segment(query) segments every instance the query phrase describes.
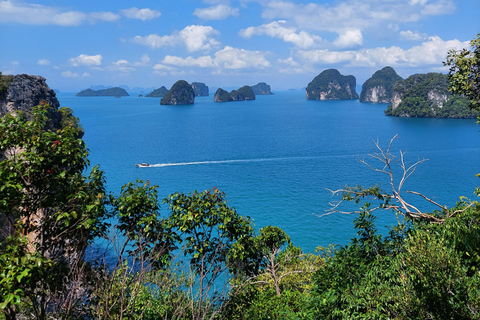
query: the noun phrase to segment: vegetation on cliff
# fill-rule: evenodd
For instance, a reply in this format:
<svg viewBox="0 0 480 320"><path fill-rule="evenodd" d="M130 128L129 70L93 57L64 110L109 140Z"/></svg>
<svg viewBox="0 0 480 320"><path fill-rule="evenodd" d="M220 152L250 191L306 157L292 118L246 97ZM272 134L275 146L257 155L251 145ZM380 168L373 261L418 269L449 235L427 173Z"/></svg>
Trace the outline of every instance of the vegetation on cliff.
<svg viewBox="0 0 480 320"><path fill-rule="evenodd" d="M191 85L194 90L195 94L195 96L209 96L209 87L204 84L206 83L196 82L192 82Z"/></svg>
<svg viewBox="0 0 480 320"><path fill-rule="evenodd" d="M118 87L113 87L115 88L111 88L98 90L87 89L77 93L76 96L80 97L101 96L115 96L113 97L122 96L129 96L129 95L125 89Z"/></svg>
<svg viewBox="0 0 480 320"><path fill-rule="evenodd" d="M387 66L375 72L362 86L362 90L360 96L360 101L363 102L386 103L390 103L392 98L393 92L393 87L396 82L403 80L403 78L398 75L392 67Z"/></svg>
<svg viewBox="0 0 480 320"><path fill-rule="evenodd" d="M165 86L163 86L159 88L154 90L145 96L146 97L163 97L167 94L168 90Z"/></svg>
<svg viewBox="0 0 480 320"><path fill-rule="evenodd" d="M178 80L172 87L164 96L159 103L162 105L179 105L194 104L195 93L191 85L187 82L183 80Z"/></svg>
<svg viewBox="0 0 480 320"><path fill-rule="evenodd" d="M13 75L3 75L1 71L0 72L0 99L4 99L8 88L9 87L11 82L13 81L14 77Z"/></svg>
<svg viewBox="0 0 480 320"><path fill-rule="evenodd" d="M356 84L356 79L353 75L345 76L341 75L337 69L329 69L324 71L314 78L308 85L306 89L306 96L307 100L343 100L358 99L358 95L355 90Z"/></svg>
<svg viewBox="0 0 480 320"><path fill-rule="evenodd" d="M232 90L230 93L226 91L221 88L217 89L217 90L214 96L214 102L227 102L236 101L255 100L256 98L255 94L250 86L245 85L237 90Z"/></svg>
<svg viewBox="0 0 480 320"><path fill-rule="evenodd" d="M478 113L470 109L468 101L465 97L457 96L452 96L448 89L448 79L446 75L439 73L429 73L427 74L419 74L413 75L402 81L397 82L394 86L394 100L398 100L389 105L385 113L392 116L411 117L426 117L449 118L476 118Z"/></svg>

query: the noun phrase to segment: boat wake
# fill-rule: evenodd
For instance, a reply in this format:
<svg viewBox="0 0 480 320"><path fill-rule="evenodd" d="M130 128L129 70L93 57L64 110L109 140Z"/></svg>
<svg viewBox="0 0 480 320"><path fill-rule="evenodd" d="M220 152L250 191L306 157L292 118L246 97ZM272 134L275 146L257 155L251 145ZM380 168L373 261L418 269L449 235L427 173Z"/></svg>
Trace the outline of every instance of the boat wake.
<svg viewBox="0 0 480 320"><path fill-rule="evenodd" d="M182 166L197 165L220 164L225 164L240 163L259 162L276 161L301 159L314 158L312 157L285 157L281 158L271 158L249 159L227 160L222 160L214 161L216 160L208 161L185 162L171 163L150 164L145 168L152 167L159 167Z"/></svg>

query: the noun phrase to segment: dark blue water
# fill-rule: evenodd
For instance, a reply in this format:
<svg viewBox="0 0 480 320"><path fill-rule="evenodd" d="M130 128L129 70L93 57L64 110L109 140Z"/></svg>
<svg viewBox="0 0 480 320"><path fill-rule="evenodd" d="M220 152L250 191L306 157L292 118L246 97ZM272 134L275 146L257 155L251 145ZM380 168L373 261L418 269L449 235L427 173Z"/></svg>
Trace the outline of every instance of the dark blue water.
<svg viewBox="0 0 480 320"><path fill-rule="evenodd" d="M347 244L355 234L352 222L355 216L333 214L319 218L329 207L332 199L328 190L359 184L366 186L379 182L387 189L387 180L358 162L359 158L367 158L377 138L385 148L394 135L398 135L392 149L406 151L406 160L411 163L423 158L427 159L407 181L403 189L421 192L441 204L452 205L462 196L473 198L473 190L480 182L474 175L480 172L480 127L472 120L394 118L384 116L385 104L365 104L358 101L307 101L303 92L280 92L272 96L258 96L255 101L223 103L213 103L213 96L196 98L194 106L161 106L157 98L123 97L119 99L104 97L80 98L68 93L58 94L61 105L72 109L83 126L92 164L99 164L106 174L108 189L118 194L122 185L137 178L150 181L159 186L159 193L162 198L173 192L201 191L215 187L225 192L230 203L240 214L250 216L258 229L269 224L279 226L290 235L294 243L311 252L319 245L326 246L330 243ZM377 227L392 225L397 220L392 213L378 213ZM416 197L410 198L413 203L426 210L434 210L433 206ZM146 162L157 165L147 168L135 168L134 163ZM350 210L356 207L346 206Z"/></svg>

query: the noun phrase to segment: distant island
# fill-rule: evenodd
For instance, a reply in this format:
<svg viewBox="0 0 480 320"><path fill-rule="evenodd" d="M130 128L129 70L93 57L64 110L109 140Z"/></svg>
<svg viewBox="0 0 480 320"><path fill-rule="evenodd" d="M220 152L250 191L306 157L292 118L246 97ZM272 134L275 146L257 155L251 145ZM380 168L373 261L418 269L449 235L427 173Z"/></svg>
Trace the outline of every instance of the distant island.
<svg viewBox="0 0 480 320"><path fill-rule="evenodd" d="M272 95L271 89L270 85L269 85L264 82L261 82L257 84L252 86L251 87L255 95Z"/></svg>
<svg viewBox="0 0 480 320"><path fill-rule="evenodd" d="M233 90L229 92L220 88L217 90L214 96L214 102L228 102L237 101L254 100L256 99L255 94L252 89L251 87L246 85L242 87L237 90Z"/></svg>
<svg viewBox="0 0 480 320"><path fill-rule="evenodd" d="M429 73L425 74L415 74L402 81L397 82L393 88L392 104L390 104L385 112L385 115L402 117L441 118L476 118L478 113L469 108L470 101L462 96L453 95L449 92L447 87L448 81L447 75L440 73Z"/></svg>
<svg viewBox="0 0 480 320"><path fill-rule="evenodd" d="M209 87L204 84L206 83L196 82L192 82L191 85L194 91L196 97L197 96L209 96Z"/></svg>
<svg viewBox="0 0 480 320"><path fill-rule="evenodd" d="M103 96L115 96L113 97L129 96L129 95L125 89L118 87L113 87L115 88L110 88L98 90L87 89L80 92L76 94L76 96L81 97Z"/></svg>
<svg viewBox="0 0 480 320"><path fill-rule="evenodd" d="M396 82L403 80L403 78L399 76L393 68L389 66L375 72L362 86L362 90L360 96L360 102L383 103L391 103L393 94L393 87Z"/></svg>
<svg viewBox="0 0 480 320"><path fill-rule="evenodd" d="M329 69L324 71L314 78L308 85L306 89L306 100L345 100L358 99L358 95L355 90L356 84L356 79L353 75L345 76L341 75L339 71L335 69Z"/></svg>
<svg viewBox="0 0 480 320"><path fill-rule="evenodd" d="M178 80L172 87L165 95L160 102L161 105L179 105L194 104L195 93L192 87L189 83L184 80Z"/></svg>
<svg viewBox="0 0 480 320"><path fill-rule="evenodd" d="M167 94L168 90L165 86L163 86L159 88L154 90L146 95L145 97L163 97Z"/></svg>

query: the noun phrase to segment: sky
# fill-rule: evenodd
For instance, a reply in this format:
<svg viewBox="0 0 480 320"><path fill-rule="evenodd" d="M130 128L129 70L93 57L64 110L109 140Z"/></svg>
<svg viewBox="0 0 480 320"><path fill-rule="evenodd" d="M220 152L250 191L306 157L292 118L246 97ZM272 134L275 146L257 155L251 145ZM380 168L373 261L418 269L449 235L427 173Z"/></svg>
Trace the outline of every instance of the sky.
<svg viewBox="0 0 480 320"><path fill-rule="evenodd" d="M391 65L403 79L416 73L449 71L442 64L449 50L469 47L469 43L480 31L480 0L339 0L301 1L259 0L139 0L135 1L111 0L34 0L30 1L0 0L0 71L4 74L31 74L45 76L50 87L65 92L76 92L94 86L127 86L131 89L170 87L178 80L203 82L210 87L228 88L265 82L272 86L272 90L301 89L323 70L334 68L344 75L354 75L359 86L376 71Z"/></svg>

